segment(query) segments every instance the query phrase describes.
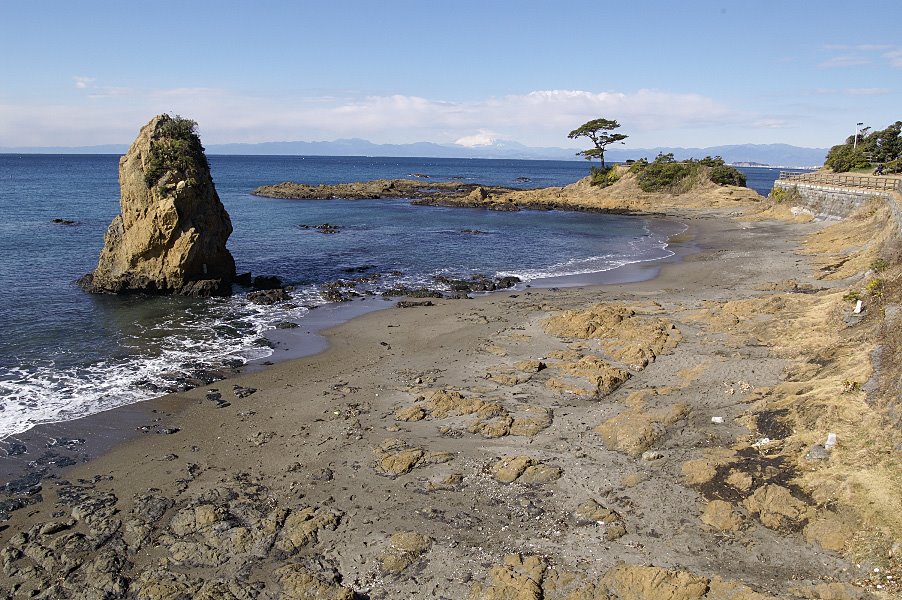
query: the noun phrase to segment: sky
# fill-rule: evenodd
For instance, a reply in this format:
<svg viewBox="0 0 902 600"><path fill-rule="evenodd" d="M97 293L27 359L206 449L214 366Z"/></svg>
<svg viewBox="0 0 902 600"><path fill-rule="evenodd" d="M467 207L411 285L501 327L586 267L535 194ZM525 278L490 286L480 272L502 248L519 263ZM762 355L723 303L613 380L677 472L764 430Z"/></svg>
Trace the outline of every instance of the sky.
<svg viewBox="0 0 902 600"><path fill-rule="evenodd" d="M644 0L640 2L544 0L479 0L179 1L0 0L0 147L75 146L131 142L140 127L156 114L171 113L197 120L204 144L361 138L377 143L437 142L475 146L505 139L536 147L580 148L586 140L567 140L567 133L592 118L617 119L629 148L672 146L693 147L748 143L781 143L828 148L854 133L857 122L880 129L902 118L902 2L897 0L848 2Z"/></svg>

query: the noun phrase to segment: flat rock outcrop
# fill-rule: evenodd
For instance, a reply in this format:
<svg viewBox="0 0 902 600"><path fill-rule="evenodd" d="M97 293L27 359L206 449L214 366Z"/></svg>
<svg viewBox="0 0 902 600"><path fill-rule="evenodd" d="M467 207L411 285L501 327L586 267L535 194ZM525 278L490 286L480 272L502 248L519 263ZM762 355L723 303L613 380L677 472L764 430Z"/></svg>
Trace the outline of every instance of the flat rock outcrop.
<svg viewBox="0 0 902 600"><path fill-rule="evenodd" d="M475 192L481 201L488 193L499 194L518 191L514 188L495 186L482 186L457 182L429 182L401 179L380 179L370 181L333 184L311 184L291 182L262 186L255 189L253 195L264 197L291 199L370 199L393 198L428 199L436 200L451 200L458 201L472 197Z"/></svg>
<svg viewBox="0 0 902 600"><path fill-rule="evenodd" d="M143 127L119 165L119 178L121 190L121 212L110 224L96 269L79 281L87 291L97 293L131 293L178 294L194 296L227 295L235 275L235 263L225 244L233 229L230 219L216 192L202 145L195 131L195 121L160 114Z"/></svg>

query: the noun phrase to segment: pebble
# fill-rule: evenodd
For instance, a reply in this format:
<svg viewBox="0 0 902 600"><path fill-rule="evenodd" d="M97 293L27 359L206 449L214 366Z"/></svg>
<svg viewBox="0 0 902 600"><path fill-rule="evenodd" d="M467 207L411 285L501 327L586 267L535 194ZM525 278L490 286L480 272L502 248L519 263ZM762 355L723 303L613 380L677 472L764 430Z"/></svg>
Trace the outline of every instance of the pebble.
<svg viewBox="0 0 902 600"><path fill-rule="evenodd" d="M257 390L256 388L248 387L244 387L237 385L233 385L233 392L237 398L245 398L255 393Z"/></svg>
<svg viewBox="0 0 902 600"><path fill-rule="evenodd" d="M819 444L816 444L811 447L806 455L806 459L811 461L824 460L829 459L829 452L824 446Z"/></svg>
<svg viewBox="0 0 902 600"><path fill-rule="evenodd" d="M654 450L650 450L643 452L641 458L645 461L652 461L664 458L664 454L662 452Z"/></svg>

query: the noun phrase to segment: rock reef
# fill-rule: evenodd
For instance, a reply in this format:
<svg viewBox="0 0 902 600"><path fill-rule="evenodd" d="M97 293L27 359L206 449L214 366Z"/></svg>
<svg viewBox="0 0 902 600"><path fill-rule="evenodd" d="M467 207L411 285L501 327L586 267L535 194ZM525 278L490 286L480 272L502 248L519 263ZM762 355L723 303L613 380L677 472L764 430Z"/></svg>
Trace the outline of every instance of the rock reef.
<svg viewBox="0 0 902 600"><path fill-rule="evenodd" d="M233 229L230 219L216 192L202 145L195 131L196 123L186 119L160 114L144 126L119 164L120 200L121 212L110 224L96 269L79 281L83 288L92 293L131 293L176 294L194 296L228 295L235 275L235 263L225 244Z"/></svg>
<svg viewBox="0 0 902 600"><path fill-rule="evenodd" d="M395 198L447 200L457 200L465 198L475 193L488 194L500 194L515 191L517 189L497 186L484 186L454 182L435 182L425 183L420 181L400 179L391 180L381 179L371 181L335 184L325 184L315 185L302 183L286 182L274 185L261 186L254 190L253 195L265 197L288 199L366 199Z"/></svg>

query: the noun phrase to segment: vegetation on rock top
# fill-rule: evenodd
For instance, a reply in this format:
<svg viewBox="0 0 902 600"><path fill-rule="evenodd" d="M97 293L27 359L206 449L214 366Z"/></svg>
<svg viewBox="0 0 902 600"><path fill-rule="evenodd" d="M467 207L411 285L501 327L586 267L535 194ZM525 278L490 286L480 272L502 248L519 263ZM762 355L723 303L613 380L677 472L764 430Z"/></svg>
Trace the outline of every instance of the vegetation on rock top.
<svg viewBox="0 0 902 600"><path fill-rule="evenodd" d="M195 121L177 116L161 115L157 128L151 140L150 151L144 166L146 183L149 188L156 185L166 172L173 171L182 174L188 185L195 185L202 180L201 174L207 172L209 168L200 139L196 131L198 125Z"/></svg>
<svg viewBox="0 0 902 600"><path fill-rule="evenodd" d="M746 176L733 167L727 165L720 156L712 157L708 156L699 160L676 161L672 153L659 154L651 164L645 159L638 160L630 167L630 171L636 174L639 187L646 192L668 192L678 194L687 192L700 178L706 178L719 185L730 185L744 187L746 183Z"/></svg>

